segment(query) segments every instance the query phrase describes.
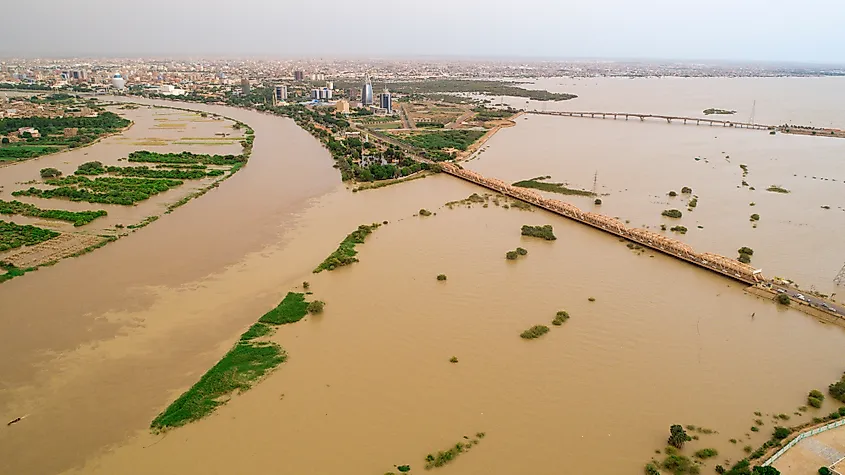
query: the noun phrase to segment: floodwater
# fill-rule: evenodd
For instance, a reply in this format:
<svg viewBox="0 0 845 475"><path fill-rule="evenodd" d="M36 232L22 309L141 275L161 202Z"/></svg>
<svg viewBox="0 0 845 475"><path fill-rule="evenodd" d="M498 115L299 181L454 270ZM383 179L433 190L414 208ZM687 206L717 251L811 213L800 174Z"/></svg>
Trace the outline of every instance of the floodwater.
<svg viewBox="0 0 845 475"><path fill-rule="evenodd" d="M696 250L737 257L737 249L746 245L755 251L751 262L768 276L792 278L805 288L813 287L823 293L837 292L833 280L845 263L845 159L845 139L780 134L773 136L766 131L680 124L676 122L577 118L528 115L518 119L518 127L503 129L487 143L488 149L466 165L477 172L509 182L550 175L551 181L568 183L571 187L597 191L603 202L598 207L592 198L541 193L548 197L570 201L581 208L629 221L630 226L659 230L662 223L668 228L681 224L689 229L687 235L665 232L692 245ZM747 120L749 98L757 97L757 122L778 124L786 122L845 128L845 95L839 93L845 85L845 78L698 80L565 79L537 81L537 86L584 95L577 99L547 106L550 110L622 111L704 117L701 111L709 106L739 111L736 116L709 116L716 119ZM693 212L687 209L691 197L679 194L686 185L699 197ZM662 218L661 211L675 208L685 213L681 219ZM772 184L790 190L789 195L765 191ZM753 213L761 216L756 228L749 218ZM747 165L747 177L739 165ZM667 196L673 189L679 196Z"/></svg>
<svg viewBox="0 0 845 475"><path fill-rule="evenodd" d="M134 234L100 250L0 285L0 417L29 416L0 432L0 473L295 473L382 474L403 463L420 473L426 453L444 449L481 430L488 434L478 446L438 472L467 474L514 473L636 473L665 442L670 424L696 424L720 431L690 444L691 448L717 447L721 460L739 458L742 446L762 443L773 426L768 417L759 435L750 433L754 411L792 414L812 388L822 388L842 373L841 352L845 330L743 293L741 285L662 255L632 252L614 238L539 209L532 212L497 206L446 209L443 204L483 190L443 174L380 189L351 193L343 187L326 151L290 121L243 110L202 106L251 125L256 131L255 149L247 167L213 191ZM153 417L206 371L233 343L239 333L304 280L327 306L324 314L281 328L274 338L289 352L289 360L267 379L206 419L157 437L146 430ZM591 185L541 166L547 138L535 130L551 118L531 117L494 137L472 168L490 167L508 180L548 174L587 187ZM315 275L309 272L358 224L388 220L359 247L360 263ZM534 133L517 156L526 173L512 178L498 153L509 146L507 134ZM549 324L557 310L568 310L573 318L538 340L524 341L517 335L533 324ZM522 224L553 224L558 239L551 243L518 235ZM720 185L690 184L700 197L695 216L707 205L715 207ZM504 253L521 245L530 253L515 262L504 260ZM655 185L657 195L686 184L668 180ZM600 185L621 194L610 178L600 173ZM766 168L748 160L750 180ZM650 176L645 172L629 180L645 187ZM771 238L762 211L758 234ZM707 165L683 154L681 159L705 170ZM431 217L413 216L421 207L437 212ZM601 141L627 132L615 129L603 133ZM588 145L579 143L569 153L586 154ZM824 140L808 140L814 154Z"/></svg>

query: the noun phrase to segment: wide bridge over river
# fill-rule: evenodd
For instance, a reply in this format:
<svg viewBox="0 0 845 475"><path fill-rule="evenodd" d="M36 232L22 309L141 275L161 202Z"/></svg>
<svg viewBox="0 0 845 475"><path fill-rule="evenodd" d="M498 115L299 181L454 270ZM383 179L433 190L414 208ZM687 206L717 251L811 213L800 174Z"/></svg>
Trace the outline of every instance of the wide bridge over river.
<svg viewBox="0 0 845 475"><path fill-rule="evenodd" d="M650 119L664 120L669 123L676 121L685 124L704 125L730 127L763 130L774 130L776 127L768 125L706 118L675 116L648 114L617 112L604 112L556 111L526 111L530 114L575 117L626 119L637 118L643 121Z"/></svg>
<svg viewBox="0 0 845 475"><path fill-rule="evenodd" d="M544 198L534 191L509 185L497 179L487 178L475 172L464 169L457 165L442 162L441 167L444 172L508 196L531 204L557 214L674 257L742 282L752 285L766 281L761 272L748 265L723 256L706 253L698 253L685 243L645 229L628 227L618 220L597 213L585 212L573 205L562 201Z"/></svg>

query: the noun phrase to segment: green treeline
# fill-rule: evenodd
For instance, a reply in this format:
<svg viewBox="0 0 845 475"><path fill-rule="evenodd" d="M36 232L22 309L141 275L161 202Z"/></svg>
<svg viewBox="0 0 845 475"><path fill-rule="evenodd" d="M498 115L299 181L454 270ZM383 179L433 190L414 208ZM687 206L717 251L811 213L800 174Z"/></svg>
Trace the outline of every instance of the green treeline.
<svg viewBox="0 0 845 475"><path fill-rule="evenodd" d="M75 212L71 211L50 209L41 209L34 205L17 201L8 201L0 200L0 214L11 215L20 215L48 219L52 219L64 221L72 223L76 226L82 226L89 223L95 219L107 215L107 212L103 210Z"/></svg>
<svg viewBox="0 0 845 475"><path fill-rule="evenodd" d="M245 332L231 350L195 384L172 403L151 422L151 429L156 432L181 426L203 418L225 403L221 398L236 391L243 392L251 388L253 384L286 360L287 355L281 346L273 342L260 339L273 333L277 325L296 322L306 315L308 306L304 294L289 292L277 307L271 310Z"/></svg>
<svg viewBox="0 0 845 475"><path fill-rule="evenodd" d="M0 252L18 248L22 246L30 246L57 237L60 233L30 225L18 225L12 222L8 222L0 220Z"/></svg>
<svg viewBox="0 0 845 475"><path fill-rule="evenodd" d="M178 164L230 165L234 165L239 163L246 162L247 158L245 155L223 155L195 154L190 152L172 153L161 153L146 151L136 151L129 154L128 159L129 162L157 163Z"/></svg>
<svg viewBox="0 0 845 475"><path fill-rule="evenodd" d="M318 273L324 270L332 271L339 267L345 266L359 261L356 257L357 253L355 249L356 244L363 244L367 236L380 226L377 222L371 225L360 225L357 230L348 235L340 244L337 250L324 260L313 272Z"/></svg>
<svg viewBox="0 0 845 475"><path fill-rule="evenodd" d="M91 203L99 203L129 205L148 199L152 196L178 186L182 185L183 181L164 179L130 178L100 177L92 180L84 176L73 176L46 180L45 183L58 187L53 189L39 189L34 187L13 192L12 196L34 196L44 198L62 198L74 201L85 201Z"/></svg>
<svg viewBox="0 0 845 475"><path fill-rule="evenodd" d="M133 167L123 167L109 166L95 169L77 170L74 174L81 175L100 175L105 173L128 177L139 177L157 179L191 180L223 175L225 171L218 169L206 171L203 169L164 169L150 168L145 166Z"/></svg>

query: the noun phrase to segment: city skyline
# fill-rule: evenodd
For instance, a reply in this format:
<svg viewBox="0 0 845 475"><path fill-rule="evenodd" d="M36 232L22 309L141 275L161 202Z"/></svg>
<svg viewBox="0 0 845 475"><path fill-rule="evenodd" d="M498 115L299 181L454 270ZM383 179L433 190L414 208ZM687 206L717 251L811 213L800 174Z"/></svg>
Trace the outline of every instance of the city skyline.
<svg viewBox="0 0 845 475"><path fill-rule="evenodd" d="M586 59L644 59L825 64L845 64L845 36L839 27L845 19L845 5L827 0L810 0L797 9L783 1L749 0L741 3L717 0L705 4L681 5L665 0L650 0L633 4L616 0L600 0L587 5L565 5L547 0L529 0L513 10L512 5L498 0L486 3L483 9L471 4L434 0L425 4L394 4L381 0L364 0L359 7L373 13L372 19L348 23L344 4L335 0L323 2L327 15L313 21L290 14L287 7L263 0L247 0L234 9L228 3L187 0L176 6L161 0L151 0L144 9L132 12L133 22L122 22L114 3L103 0L83 0L84 8L42 0L5 6L6 18L16 18L0 31L0 57L197 57L345 58ZM65 25L71 23L80 34L68 35ZM376 16L376 12L386 13L388 21Z"/></svg>

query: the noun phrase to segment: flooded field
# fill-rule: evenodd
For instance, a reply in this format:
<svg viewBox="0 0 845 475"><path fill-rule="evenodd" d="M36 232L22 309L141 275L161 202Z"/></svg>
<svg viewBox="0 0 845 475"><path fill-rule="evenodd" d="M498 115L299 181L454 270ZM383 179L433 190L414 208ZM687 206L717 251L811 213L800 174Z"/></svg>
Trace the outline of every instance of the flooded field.
<svg viewBox="0 0 845 475"><path fill-rule="evenodd" d="M542 210L504 209L505 199L446 209L443 204L485 191L444 174L355 194L344 188L326 150L291 121L242 110L201 106L252 125L257 135L249 165L219 188L104 249L0 285L0 417L27 417L0 431L0 473L227 473L256 472L373 474L388 472L405 463L421 474L425 457L479 432L487 433L479 445L439 470L445 473L637 473L665 442L670 424L693 424L718 431L688 444L693 449L716 447L721 455L702 470L743 456L742 446L762 444L775 424L767 414L794 414L811 388L823 389L845 370L838 356L845 339L844 330L744 293L740 285L660 254L632 252L616 239ZM792 256L792 250L818 262L837 261L831 236L795 234L790 242L791 219L816 227L815 210L843 219L834 187L845 178L832 158L840 142L733 130L709 134L704 128L531 117L491 138L484 153L466 166L509 182L544 175L590 190L597 165L603 213L659 228L670 191L689 185L699 197L699 205L680 219L691 231L682 237L700 249L729 255L742 245L755 248L754 265L775 268L807 285L813 277L821 291L824 272ZM326 312L281 328L274 337L290 355L275 373L207 418L159 436L148 433L149 422L218 360L250 324L307 280ZM359 224L389 220L358 247L360 262L333 272L310 273ZM820 175L840 182L804 180L786 161L802 151ZM537 340L523 340L518 334L535 324L549 325L559 309L572 317ZM519 235L521 225L553 225L557 240L549 242ZM779 161L756 151L765 140L776 140ZM827 400L822 408L792 418L789 424L829 412L836 406ZM741 186L739 163L747 164L755 192ZM529 253L515 261L505 260L505 252L520 246ZM781 196L763 190L774 183L793 191ZM756 410L764 414L760 433L751 432ZM752 211L762 215L756 230L747 219ZM628 159L603 157L616 150ZM573 201L590 210L592 201ZM436 214L416 216L421 207Z"/></svg>

